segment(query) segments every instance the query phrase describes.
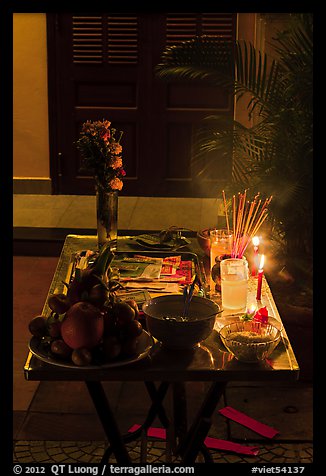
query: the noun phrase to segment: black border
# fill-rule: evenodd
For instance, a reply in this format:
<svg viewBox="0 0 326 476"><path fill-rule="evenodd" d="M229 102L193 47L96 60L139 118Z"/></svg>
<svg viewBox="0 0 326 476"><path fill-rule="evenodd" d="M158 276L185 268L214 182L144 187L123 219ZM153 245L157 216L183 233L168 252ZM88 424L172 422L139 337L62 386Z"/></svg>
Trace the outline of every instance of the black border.
<svg viewBox="0 0 326 476"><path fill-rule="evenodd" d="M13 174L12 163L13 144L12 135L13 113L12 109L13 91L12 73L13 65L12 50L13 52L12 15L3 7L6 5L0 5L0 68L1 74L0 78L1 130L0 172L1 182L0 192L1 216L1 225L0 234L2 243L1 248L1 267L3 271L3 277L1 284L3 298L1 301L2 305L1 318L1 343L0 347L1 371L1 423L3 436L1 448L3 452L1 460L6 465L12 463L13 439L12 411L13 365L12 351L13 333L13 321L12 298L13 294L12 283L12 222L13 210L12 197L13 191L12 178Z"/></svg>

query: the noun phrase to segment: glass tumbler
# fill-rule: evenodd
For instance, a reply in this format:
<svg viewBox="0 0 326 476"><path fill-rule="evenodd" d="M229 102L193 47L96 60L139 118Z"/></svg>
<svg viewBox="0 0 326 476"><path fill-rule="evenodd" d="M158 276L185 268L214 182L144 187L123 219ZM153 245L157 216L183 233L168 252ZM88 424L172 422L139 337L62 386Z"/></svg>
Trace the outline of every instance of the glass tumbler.
<svg viewBox="0 0 326 476"><path fill-rule="evenodd" d="M212 298L220 289L219 264L220 261L224 255L231 255L233 239L233 234L226 229L211 229L210 232L210 294Z"/></svg>
<svg viewBox="0 0 326 476"><path fill-rule="evenodd" d="M236 311L240 311L245 310L247 306L248 284L249 273L248 268L248 261L244 258L228 258L230 259L225 259L220 262L221 288L222 308Z"/></svg>

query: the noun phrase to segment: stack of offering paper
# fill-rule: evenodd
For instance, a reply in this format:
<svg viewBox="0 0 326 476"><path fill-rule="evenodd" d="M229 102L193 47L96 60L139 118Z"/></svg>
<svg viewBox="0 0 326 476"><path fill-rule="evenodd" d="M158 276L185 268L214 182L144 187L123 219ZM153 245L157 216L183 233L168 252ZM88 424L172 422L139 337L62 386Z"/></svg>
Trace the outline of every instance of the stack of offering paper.
<svg viewBox="0 0 326 476"><path fill-rule="evenodd" d="M181 261L181 256L175 256L160 258L138 255L132 257L116 257L112 263L112 267L118 268L119 272L120 280L126 289L146 289L159 292L176 293L180 290L179 285L188 284L191 280L194 273L192 261Z"/></svg>

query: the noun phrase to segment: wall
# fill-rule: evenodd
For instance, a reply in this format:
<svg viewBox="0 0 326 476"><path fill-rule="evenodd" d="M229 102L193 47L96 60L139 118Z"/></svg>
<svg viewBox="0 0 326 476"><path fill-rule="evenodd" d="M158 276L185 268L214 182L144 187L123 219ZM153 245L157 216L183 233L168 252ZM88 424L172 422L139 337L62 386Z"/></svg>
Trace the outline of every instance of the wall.
<svg viewBox="0 0 326 476"><path fill-rule="evenodd" d="M13 164L14 178L33 178L39 183L44 181L49 183L49 149L48 114L47 67L46 32L46 15L42 13L14 13L13 18L13 91L14 97L13 106L14 128L14 153Z"/></svg>

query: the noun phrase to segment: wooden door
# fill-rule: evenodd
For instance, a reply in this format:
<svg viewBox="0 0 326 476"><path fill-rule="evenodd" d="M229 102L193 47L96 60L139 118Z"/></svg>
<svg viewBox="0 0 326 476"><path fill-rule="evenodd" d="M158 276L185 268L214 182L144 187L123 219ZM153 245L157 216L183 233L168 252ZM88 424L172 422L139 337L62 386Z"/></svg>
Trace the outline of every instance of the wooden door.
<svg viewBox="0 0 326 476"><path fill-rule="evenodd" d="M127 173L121 194L131 196L216 197L218 184L230 175L232 161L219 160L216 152L194 161L194 151L196 134L203 118L213 113L233 114L233 100L224 90L189 82L164 82L155 76L155 67L165 46L189 39L199 34L219 34L232 39L235 33L235 14L116 14L100 14L96 15L68 14L48 15L49 84L51 171L55 194L94 194L94 179L81 168L81 158L75 145L82 123L88 120L109 119L115 128L124 132L122 139L124 167Z"/></svg>

